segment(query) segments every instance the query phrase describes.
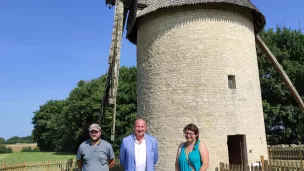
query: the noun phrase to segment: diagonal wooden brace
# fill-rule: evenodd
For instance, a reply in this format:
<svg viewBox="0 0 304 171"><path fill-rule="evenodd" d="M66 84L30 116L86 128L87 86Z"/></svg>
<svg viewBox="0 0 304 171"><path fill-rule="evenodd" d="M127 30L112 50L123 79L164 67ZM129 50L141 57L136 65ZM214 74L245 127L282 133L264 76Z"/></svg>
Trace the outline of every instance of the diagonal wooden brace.
<svg viewBox="0 0 304 171"><path fill-rule="evenodd" d="M256 35L256 42L258 45L263 51L266 55L268 59L271 63L274 68L275 68L282 78L285 84L288 88L290 92L296 101L302 111L304 111L304 105L301 96L300 96L290 80L288 76L285 72L281 65L279 63L276 58L268 48L262 39L259 35Z"/></svg>

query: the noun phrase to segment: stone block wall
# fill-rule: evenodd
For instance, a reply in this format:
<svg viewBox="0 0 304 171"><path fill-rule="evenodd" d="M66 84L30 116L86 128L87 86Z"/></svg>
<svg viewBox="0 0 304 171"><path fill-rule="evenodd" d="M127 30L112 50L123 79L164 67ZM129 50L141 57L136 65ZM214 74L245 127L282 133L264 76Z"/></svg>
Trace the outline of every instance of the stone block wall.
<svg viewBox="0 0 304 171"><path fill-rule="evenodd" d="M219 166L219 162L229 163L227 143L227 136L237 134L246 135L248 163L259 161L261 154L267 159L267 147L258 70L254 30L250 14L245 12L241 14L230 10L184 7L175 7L156 11L139 20L137 38L137 70L138 115L146 119L149 127L149 133L158 138L159 142L159 160L156 171L174 171L174 164L178 146L184 139L182 130L184 126L190 123L196 124L200 130L200 139L206 143L210 154L210 165L209 170L213 170ZM235 79L236 89L230 89L228 85L228 75L233 75Z"/></svg>

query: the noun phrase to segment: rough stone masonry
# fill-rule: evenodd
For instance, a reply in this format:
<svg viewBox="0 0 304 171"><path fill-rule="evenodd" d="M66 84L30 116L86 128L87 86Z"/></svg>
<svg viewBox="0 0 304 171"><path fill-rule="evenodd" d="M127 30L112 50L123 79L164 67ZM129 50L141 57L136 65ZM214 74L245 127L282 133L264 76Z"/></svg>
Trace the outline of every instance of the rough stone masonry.
<svg viewBox="0 0 304 171"><path fill-rule="evenodd" d="M200 139L206 143L210 154L210 162L209 171L219 167L219 162L231 163L240 162L247 164L259 161L261 154L268 158L259 76L256 51L255 34L261 30L265 23L264 17L249 0L237 1L203 0L199 1L195 0L195 4L188 4L192 1L172 1L167 0L159 1L138 1L138 3L146 3L146 8L138 9L127 35L130 41L137 44L137 61L138 75L137 79L138 107L138 115L146 119L149 127L149 133L158 138L159 144L159 160L156 171L174 171L174 164L178 146L184 139L182 130L186 124L193 123L200 128Z"/></svg>

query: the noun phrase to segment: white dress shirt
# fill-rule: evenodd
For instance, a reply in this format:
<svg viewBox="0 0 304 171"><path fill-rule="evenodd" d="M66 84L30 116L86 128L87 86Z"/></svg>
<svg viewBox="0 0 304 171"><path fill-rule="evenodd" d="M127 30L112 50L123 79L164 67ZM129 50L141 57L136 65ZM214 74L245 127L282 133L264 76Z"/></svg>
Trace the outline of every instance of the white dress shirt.
<svg viewBox="0 0 304 171"><path fill-rule="evenodd" d="M136 171L146 171L146 144L145 139L142 140L140 144L139 143L136 139L136 137L134 142L135 148L135 159Z"/></svg>

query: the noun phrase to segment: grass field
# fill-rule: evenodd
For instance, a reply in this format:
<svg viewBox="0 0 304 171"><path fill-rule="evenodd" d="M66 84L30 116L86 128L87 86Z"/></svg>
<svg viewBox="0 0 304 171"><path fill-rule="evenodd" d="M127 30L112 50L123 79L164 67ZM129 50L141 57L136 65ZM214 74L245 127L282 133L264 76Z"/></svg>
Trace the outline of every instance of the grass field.
<svg viewBox="0 0 304 171"><path fill-rule="evenodd" d="M75 162L76 158L76 155L74 154L57 154L53 152L16 152L14 153L4 154L0 154L0 164L3 163L8 163L6 164L13 163L34 162L41 161L60 161L67 160L72 158Z"/></svg>
<svg viewBox="0 0 304 171"><path fill-rule="evenodd" d="M76 162L76 155L74 154L57 154L53 152L16 152L14 153L4 154L0 154L0 167L2 163L11 164L18 164L26 162L31 162L36 163L40 161L67 161L67 160L72 158L74 162L75 160ZM123 169L118 165L111 169L109 170L111 171L121 171L125 170ZM40 170L42 169L40 168L39 168Z"/></svg>
<svg viewBox="0 0 304 171"><path fill-rule="evenodd" d="M14 153L15 152L20 152L23 147L31 147L32 149L38 146L37 145L36 143L31 143L33 144L9 144L5 146L10 147L11 147Z"/></svg>

